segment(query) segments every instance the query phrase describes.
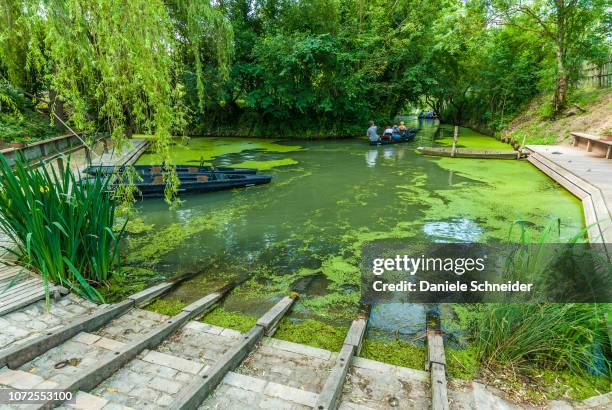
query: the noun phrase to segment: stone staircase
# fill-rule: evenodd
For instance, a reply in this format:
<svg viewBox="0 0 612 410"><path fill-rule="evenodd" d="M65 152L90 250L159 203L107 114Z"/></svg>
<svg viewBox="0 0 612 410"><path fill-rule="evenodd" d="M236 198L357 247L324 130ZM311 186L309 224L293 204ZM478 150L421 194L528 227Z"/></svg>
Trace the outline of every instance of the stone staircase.
<svg viewBox="0 0 612 410"><path fill-rule="evenodd" d="M53 388L76 393L76 403L53 402L25 405L0 405L1 409L25 408L132 409L307 409L326 410L427 409L432 407L430 372L395 366L346 354L356 335L360 339L366 326L363 318L355 321L340 352L333 352L277 339L272 336L278 322L292 305L292 298L283 298L262 316L251 330L245 333L204 323L198 319L212 309L232 287L227 287L197 300L178 314L171 317L141 309L152 300L173 287L174 283L162 283L114 305L98 306L70 295L53 302L48 309L42 300L0 318L0 388L29 389ZM437 409L517 409L488 388L477 383L464 382L460 384L452 383L448 393L450 406L433 407ZM605 408L612 403L608 394L573 406L579 409ZM559 409L572 408L568 402L551 402L548 408ZM326 405L330 385L335 386L333 406ZM348 369L345 375L338 370L344 366Z"/></svg>

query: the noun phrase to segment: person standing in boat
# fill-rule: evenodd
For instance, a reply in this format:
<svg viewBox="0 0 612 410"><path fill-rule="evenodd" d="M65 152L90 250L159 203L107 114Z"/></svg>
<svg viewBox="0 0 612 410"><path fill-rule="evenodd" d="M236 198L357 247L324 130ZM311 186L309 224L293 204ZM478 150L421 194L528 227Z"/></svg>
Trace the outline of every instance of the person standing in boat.
<svg viewBox="0 0 612 410"><path fill-rule="evenodd" d="M374 142L378 142L379 138L377 131L377 127L374 123L374 121L369 121L369 127L367 130L367 135L369 139L369 141Z"/></svg>

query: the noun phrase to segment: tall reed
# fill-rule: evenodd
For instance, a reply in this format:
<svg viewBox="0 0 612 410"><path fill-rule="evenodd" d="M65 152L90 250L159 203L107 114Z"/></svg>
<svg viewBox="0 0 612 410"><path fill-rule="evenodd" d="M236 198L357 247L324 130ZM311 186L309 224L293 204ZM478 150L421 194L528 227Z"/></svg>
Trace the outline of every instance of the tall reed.
<svg viewBox="0 0 612 410"><path fill-rule="evenodd" d="M576 374L581 374L588 371L610 376L610 342L605 314L605 306L585 303L525 303L528 298L522 303L507 303L487 304L472 306L468 314L468 327L477 347L479 361L488 367L536 367L556 370L567 369ZM562 240L560 236L560 223L555 219L537 234L528 233L522 221L515 222L511 228L520 227L521 233L516 250L506 262L506 280L515 275L525 281L542 283L551 288L570 286L575 278L581 279L581 272L563 278L553 277L560 282L554 283L546 279L553 268L551 263L558 259L560 251L585 241L586 228L570 238ZM609 263L599 260L597 251L590 255L605 269L609 269Z"/></svg>
<svg viewBox="0 0 612 410"><path fill-rule="evenodd" d="M595 304L573 304L541 303L539 304L490 304L485 306L479 314L476 330L478 353L479 360L489 367L508 366L518 368L532 366L556 370L567 369L578 374L599 367L597 371L609 375L610 364L604 352L609 349L609 344L606 323L602 311Z"/></svg>
<svg viewBox="0 0 612 410"><path fill-rule="evenodd" d="M13 252L30 268L42 276L47 290L50 282L66 287L80 295L94 301L103 302L103 297L95 288L108 282L119 263L119 242L124 232L124 228L114 232L115 205L108 191L108 181L100 176L81 181L80 176L71 171L69 160L58 168L50 171L44 166L33 168L25 160L18 161L12 168L0 153L0 227L18 247Z"/></svg>

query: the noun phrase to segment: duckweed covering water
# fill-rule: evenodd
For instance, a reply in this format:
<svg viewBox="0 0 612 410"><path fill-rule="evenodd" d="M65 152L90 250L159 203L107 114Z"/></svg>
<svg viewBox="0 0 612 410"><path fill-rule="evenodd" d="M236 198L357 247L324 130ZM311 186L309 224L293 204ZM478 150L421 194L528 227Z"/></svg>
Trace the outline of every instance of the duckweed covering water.
<svg viewBox="0 0 612 410"><path fill-rule="evenodd" d="M170 148L170 159L176 164L197 164L202 160L208 162L212 160L220 159L224 156L228 156L232 154L241 154L245 152L263 152L283 154L301 150L300 146L280 144L273 140L259 139L227 138L189 138L184 142L177 138L174 145ZM145 153L138 161L142 164L156 164L161 162L161 157L154 153ZM285 165L290 165L293 163L286 158L275 166ZM245 157L245 162L257 156L253 155ZM150 138L149 136L139 135L138 138ZM235 165L238 166L251 166L249 165Z"/></svg>
<svg viewBox="0 0 612 410"><path fill-rule="evenodd" d="M333 326L317 320L309 319L297 322L286 319L283 319L273 337L297 343L304 344L319 348L336 352L341 350L348 328L344 326Z"/></svg>
<svg viewBox="0 0 612 410"><path fill-rule="evenodd" d="M482 149L507 150L511 151L514 149L508 144L487 136L465 127L459 127L458 142L457 147L461 148ZM454 128L451 126L445 125L440 127L440 137L436 141L436 145L445 146L452 146L453 140Z"/></svg>
<svg viewBox="0 0 612 410"><path fill-rule="evenodd" d="M383 250L419 249L434 241L494 241L506 239L510 225L516 219L526 220L534 231L546 225L554 218L561 219L562 237L570 237L582 228L582 210L578 201L528 163L516 161L495 161L424 157L413 152L417 145L432 145L431 132L424 131L415 143L371 148L363 141L288 142L234 139L191 139L187 147L176 146L172 153L177 164L214 159L215 165L277 164L264 172L273 176L272 184L239 190L185 197L182 208L170 211L162 200L147 200L141 205L144 224L149 228L128 238L127 265L143 265L162 272L174 273L202 271L201 277L211 279L229 276L246 276L251 279L231 293L223 304L226 310L256 316L262 314L290 290L296 290L302 295L290 315L295 324L285 324L279 331L279 337L329 348L336 346L340 338L329 336L330 342L302 340L298 335L307 335L306 328L321 326L308 320L345 330L357 313L360 297L361 258ZM184 301L194 300L213 290L209 282L193 279L179 289ZM384 313L373 329L380 339L395 332L394 314L386 317ZM487 137L474 136L478 144L499 142ZM415 323L424 323L424 312L414 317ZM152 156L144 156L140 162L155 162ZM410 337L402 329L400 337Z"/></svg>

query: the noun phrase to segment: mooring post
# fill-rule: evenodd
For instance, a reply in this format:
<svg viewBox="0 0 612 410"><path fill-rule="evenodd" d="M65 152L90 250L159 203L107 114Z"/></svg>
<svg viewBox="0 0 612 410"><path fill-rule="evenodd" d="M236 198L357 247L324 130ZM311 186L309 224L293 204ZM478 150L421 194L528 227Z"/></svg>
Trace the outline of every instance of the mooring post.
<svg viewBox="0 0 612 410"><path fill-rule="evenodd" d="M526 140L526 134L524 134L523 137L522 143L518 150L517 151L517 160L521 158L522 151L525 146Z"/></svg>
<svg viewBox="0 0 612 410"><path fill-rule="evenodd" d="M85 145L85 153L86 161L88 166L91 166L92 162L91 155L91 151L89 147L90 146Z"/></svg>
<svg viewBox="0 0 612 410"><path fill-rule="evenodd" d="M451 153L451 157L455 157L456 150L456 146L457 142L459 129L457 125L456 124L454 128L453 143Z"/></svg>

